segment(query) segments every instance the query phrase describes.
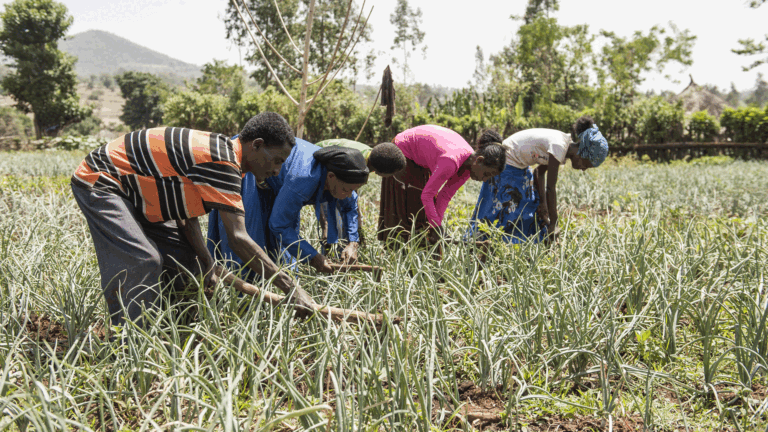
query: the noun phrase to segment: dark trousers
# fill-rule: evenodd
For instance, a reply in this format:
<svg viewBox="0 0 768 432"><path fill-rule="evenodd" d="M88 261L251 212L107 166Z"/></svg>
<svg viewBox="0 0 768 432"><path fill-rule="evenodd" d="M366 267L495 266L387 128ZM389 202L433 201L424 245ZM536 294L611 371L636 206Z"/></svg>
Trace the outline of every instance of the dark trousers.
<svg viewBox="0 0 768 432"><path fill-rule="evenodd" d="M199 273L200 267L190 244L179 230L175 221L151 223L134 207L133 203L117 195L95 190L89 190L73 184L72 189L74 197L85 217L95 246L101 278L101 284L112 325L122 324L126 317L137 322L141 316L142 308L153 309L159 306L161 281L183 283L179 276L183 271L181 267L188 269L194 274Z"/></svg>

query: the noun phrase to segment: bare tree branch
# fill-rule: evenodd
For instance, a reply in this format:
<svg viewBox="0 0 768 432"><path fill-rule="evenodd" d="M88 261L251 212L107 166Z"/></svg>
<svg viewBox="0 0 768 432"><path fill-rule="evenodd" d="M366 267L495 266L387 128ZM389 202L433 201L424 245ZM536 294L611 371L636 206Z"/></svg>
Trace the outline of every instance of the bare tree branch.
<svg viewBox="0 0 768 432"><path fill-rule="evenodd" d="M314 16L315 5L316 1L314 0L310 0L309 8L306 23L306 29L304 45L304 55L302 65L302 75L297 125L296 130L296 136L299 138L303 138L304 120L309 108L307 101L308 71L309 53L311 39L311 35Z"/></svg>
<svg viewBox="0 0 768 432"><path fill-rule="evenodd" d="M282 91L286 94L293 103L298 106L299 104L291 94L287 90L267 59L258 42L258 41L248 25L246 20L242 13L237 0L232 0L232 2L236 7L238 14L245 25L247 30L258 50L268 69L273 76L277 82Z"/></svg>
<svg viewBox="0 0 768 432"><path fill-rule="evenodd" d="M292 70L298 74L302 73L300 70L289 63L277 50L266 37L256 22L247 5L247 2L244 0L242 5L248 14L254 26L255 26L265 42L280 59ZM281 21L283 20L278 11ZM290 40L290 33L288 36Z"/></svg>
<svg viewBox="0 0 768 432"><path fill-rule="evenodd" d="M354 0L350 0L348 6L343 25L339 33L339 38L338 38L332 54L330 57L329 65L325 74L314 81L310 83L311 86L322 79L325 79L334 66L335 65L336 55L343 39L344 33L347 27L352 6ZM350 37L350 38L354 36L354 29ZM364 8L364 2L363 5Z"/></svg>
<svg viewBox="0 0 768 432"><path fill-rule="evenodd" d="M363 33L362 29L358 34L357 38L348 51L344 59L340 64L339 68L334 72L330 79L325 85L318 89L313 98L308 101L310 107L315 100L335 78L336 75L343 69L343 65L347 62L349 57L353 51ZM373 8L372 6L369 14L365 21L363 25L363 30L367 24L367 23L372 13Z"/></svg>
<svg viewBox="0 0 768 432"><path fill-rule="evenodd" d="M351 7L354 0L350 0L349 6L345 20L345 25L340 35L334 52L330 59L327 73L310 83L312 85L324 79L337 64L338 57L336 56L338 48L343 40L343 30L346 28L347 20L351 11ZM364 0L357 18L355 21L355 25L350 34L349 41L342 52L346 52L349 47L360 24L366 1ZM365 23L361 29L357 39L359 40L360 37L365 30L368 20L366 19ZM373 5L369 13L369 17L373 9ZM352 47L356 46L357 42Z"/></svg>
<svg viewBox="0 0 768 432"><path fill-rule="evenodd" d="M299 55L303 57L303 54L296 44L291 36L291 35L286 26L282 17L282 14L277 3L277 0L273 0L277 13L283 28L285 31L291 44Z"/></svg>
<svg viewBox="0 0 768 432"><path fill-rule="evenodd" d="M354 141L358 141L364 130L371 115L373 111L376 107L376 104L380 95L382 91L382 87L380 85L378 92L374 101L372 107L367 116L362 127L361 128Z"/></svg>

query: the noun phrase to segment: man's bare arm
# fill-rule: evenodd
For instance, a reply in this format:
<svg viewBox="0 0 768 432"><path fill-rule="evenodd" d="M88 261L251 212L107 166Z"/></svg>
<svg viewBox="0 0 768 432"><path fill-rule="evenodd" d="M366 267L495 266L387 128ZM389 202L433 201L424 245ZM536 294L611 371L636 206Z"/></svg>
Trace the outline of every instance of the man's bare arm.
<svg viewBox="0 0 768 432"><path fill-rule="evenodd" d="M285 273L280 271L279 267L272 261L266 253L248 234L245 225L244 215L223 211L219 211L222 220L228 240L229 246L242 261L251 269L263 277L268 279L278 274L273 283L285 293L290 293L295 285L293 279Z"/></svg>
<svg viewBox="0 0 768 432"><path fill-rule="evenodd" d="M176 220L179 229L185 236L190 243L201 264L203 272L207 275L213 267L215 262L205 245L205 240L202 235L202 231L199 223L198 218Z"/></svg>

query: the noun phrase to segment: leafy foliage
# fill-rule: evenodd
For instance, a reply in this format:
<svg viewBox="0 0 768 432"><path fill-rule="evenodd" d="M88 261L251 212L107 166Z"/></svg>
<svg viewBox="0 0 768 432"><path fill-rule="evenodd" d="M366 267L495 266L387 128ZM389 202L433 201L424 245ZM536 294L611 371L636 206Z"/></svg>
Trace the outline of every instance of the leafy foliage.
<svg viewBox="0 0 768 432"><path fill-rule="evenodd" d="M690 115L688 122L688 127L689 135L694 141L701 142L709 142L719 135L720 129L719 123L715 117L708 114L707 111L700 111Z"/></svg>
<svg viewBox="0 0 768 432"><path fill-rule="evenodd" d="M80 122L70 126L64 129L64 134L72 134L78 136L83 136L96 135L101 131L103 127L103 123L100 118L93 115L90 115Z"/></svg>
<svg viewBox="0 0 768 432"><path fill-rule="evenodd" d="M22 141L26 141L28 136L29 136L34 132L33 127L33 123L31 119L16 109L9 107L0 107L0 139L4 140L11 139Z"/></svg>
<svg viewBox="0 0 768 432"><path fill-rule="evenodd" d="M765 41L761 41L757 42L753 39L743 39L737 40L742 47L731 51L739 55L750 56L768 54L768 33L765 36ZM756 60L748 66L743 67L743 71L748 71L768 62L768 57ZM767 0L750 0L750 8L757 8L764 4Z"/></svg>
<svg viewBox="0 0 768 432"><path fill-rule="evenodd" d="M755 88L751 95L744 101L747 103L759 107L768 105L768 82L766 82L762 73L758 73L755 84Z"/></svg>
<svg viewBox="0 0 768 432"><path fill-rule="evenodd" d="M642 100L633 106L637 121L637 135L640 143L646 144L653 143L660 143L677 142L682 141L683 131L684 114L681 101L674 105L671 104L661 97L655 97L648 99Z"/></svg>
<svg viewBox="0 0 768 432"><path fill-rule="evenodd" d="M168 86L157 76L149 73L129 71L115 77L123 97L125 101L120 119L132 129L139 129L157 126L162 123L164 110L163 104L168 95Z"/></svg>
<svg viewBox="0 0 768 432"><path fill-rule="evenodd" d="M752 106L735 109L731 108L726 108L721 116L720 121L721 125L725 128L725 136L735 142L752 142L763 143L768 142L768 108L762 109Z"/></svg>
<svg viewBox="0 0 768 432"><path fill-rule="evenodd" d="M226 61L220 60L213 60L213 62L207 63L202 67L202 76L195 81L194 90L203 94L213 94L238 99L244 90L245 84L245 72L243 67L238 65L227 66Z"/></svg>
<svg viewBox="0 0 768 432"><path fill-rule="evenodd" d="M72 18L63 4L50 0L16 0L5 5L5 10L0 17L2 24L0 31L0 51L11 59L13 71L3 77L0 85L16 101L15 107L25 113L34 113L35 134L38 139L44 135L55 136L66 126L80 121L90 112L90 108L80 106L76 91L77 79L74 70L74 58L58 50L58 41L64 37L72 22Z"/></svg>

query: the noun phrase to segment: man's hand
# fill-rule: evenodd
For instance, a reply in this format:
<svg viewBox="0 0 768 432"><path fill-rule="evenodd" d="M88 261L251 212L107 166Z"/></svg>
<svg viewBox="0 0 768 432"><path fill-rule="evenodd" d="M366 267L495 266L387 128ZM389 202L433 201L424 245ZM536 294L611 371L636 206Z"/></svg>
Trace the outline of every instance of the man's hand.
<svg viewBox="0 0 768 432"><path fill-rule="evenodd" d="M550 225L549 212L546 203L542 202L541 202L538 207L536 211L537 215L539 219L543 225L548 226Z"/></svg>
<svg viewBox="0 0 768 432"><path fill-rule="evenodd" d="M329 262L325 256L321 254L317 254L310 260L309 264L319 272L329 274L334 273L335 270L331 267Z"/></svg>
<svg viewBox="0 0 768 432"><path fill-rule="evenodd" d="M313 300L309 294L305 292L301 287L296 286L294 290L290 296L290 303L294 306L296 313L299 318L305 318L311 315L315 312L313 305L315 304Z"/></svg>
<svg viewBox="0 0 768 432"><path fill-rule="evenodd" d="M359 243L355 242L349 242L342 252L341 257L343 264L355 264L358 259L358 255Z"/></svg>

